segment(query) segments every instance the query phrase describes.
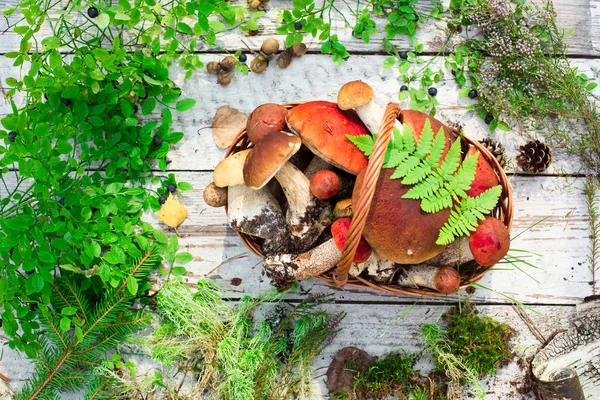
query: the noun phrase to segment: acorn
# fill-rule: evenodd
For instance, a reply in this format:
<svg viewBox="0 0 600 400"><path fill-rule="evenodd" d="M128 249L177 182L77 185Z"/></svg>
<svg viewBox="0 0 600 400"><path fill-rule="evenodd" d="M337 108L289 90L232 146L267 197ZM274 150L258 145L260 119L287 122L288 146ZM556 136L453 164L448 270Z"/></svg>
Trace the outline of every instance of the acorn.
<svg viewBox="0 0 600 400"><path fill-rule="evenodd" d="M292 47L292 54L293 52L294 56L299 57L303 56L307 51L307 46L303 43L295 43Z"/></svg>
<svg viewBox="0 0 600 400"><path fill-rule="evenodd" d="M277 63L278 66L283 69L287 68L290 64L291 63L292 55L287 51L283 51L279 56Z"/></svg>
<svg viewBox="0 0 600 400"><path fill-rule="evenodd" d="M226 56L220 63L221 68L226 72L230 72L233 71L237 63L237 59L233 56Z"/></svg>
<svg viewBox="0 0 600 400"><path fill-rule="evenodd" d="M230 84L232 80L232 76L231 73L223 70L218 73L218 76L217 83L223 86L226 86Z"/></svg>
<svg viewBox="0 0 600 400"><path fill-rule="evenodd" d="M259 74L264 72L266 69L268 65L268 60L263 57L263 56L259 55L253 59L250 65L252 72L257 73Z"/></svg>
<svg viewBox="0 0 600 400"><path fill-rule="evenodd" d="M215 61L212 61L207 64L207 69L208 73L212 74L216 74L215 75L220 71L221 67L219 63Z"/></svg>
<svg viewBox="0 0 600 400"><path fill-rule="evenodd" d="M267 56L271 56L275 54L279 49L279 43L277 39L273 38L269 38L264 41L262 45L260 50L263 54Z"/></svg>

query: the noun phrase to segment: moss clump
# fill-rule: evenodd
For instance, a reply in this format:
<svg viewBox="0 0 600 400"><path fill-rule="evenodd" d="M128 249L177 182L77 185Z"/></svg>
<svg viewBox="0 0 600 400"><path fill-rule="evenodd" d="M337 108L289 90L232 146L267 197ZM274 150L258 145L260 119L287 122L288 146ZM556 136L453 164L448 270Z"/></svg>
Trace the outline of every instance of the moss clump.
<svg viewBox="0 0 600 400"><path fill-rule="evenodd" d="M406 398L404 394L409 392L416 387L416 375L414 369L415 365L420 358L420 354L411 354L404 352L395 352L389 354L382 358L375 361L368 369L361 371L357 371L355 376L354 391L357 395L361 395L368 398L381 399L387 398L392 395L397 395L401 399Z"/></svg>
<svg viewBox="0 0 600 400"><path fill-rule="evenodd" d="M487 316L478 315L471 303L465 302L460 309L455 307L446 314L448 325L446 332L450 352L461 358L468 367L477 372L480 376L494 374L499 366L513 357L510 347L509 342L514 332L509 325L497 321Z"/></svg>

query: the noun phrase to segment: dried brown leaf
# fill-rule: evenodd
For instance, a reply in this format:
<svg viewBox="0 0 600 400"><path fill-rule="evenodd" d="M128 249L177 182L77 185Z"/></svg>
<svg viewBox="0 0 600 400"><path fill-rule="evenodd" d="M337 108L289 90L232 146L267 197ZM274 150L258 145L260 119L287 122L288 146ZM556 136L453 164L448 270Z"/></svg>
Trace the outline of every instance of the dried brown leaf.
<svg viewBox="0 0 600 400"><path fill-rule="evenodd" d="M214 140L218 147L223 148L227 148L241 131L246 127L248 117L244 114L236 109L225 105L218 109L212 121L212 132Z"/></svg>

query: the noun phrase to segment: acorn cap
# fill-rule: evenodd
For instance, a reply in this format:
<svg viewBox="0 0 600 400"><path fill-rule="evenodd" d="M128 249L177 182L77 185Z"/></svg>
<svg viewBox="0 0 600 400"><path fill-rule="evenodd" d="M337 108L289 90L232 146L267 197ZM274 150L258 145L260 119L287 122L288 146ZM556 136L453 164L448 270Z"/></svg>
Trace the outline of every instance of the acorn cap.
<svg viewBox="0 0 600 400"><path fill-rule="evenodd" d="M247 157L252 149L247 149L236 153L222 160L216 167L213 173L213 180L215 185L219 187L225 187L244 184L243 168Z"/></svg>
<svg viewBox="0 0 600 400"><path fill-rule="evenodd" d="M346 110L358 107L366 104L372 101L374 97L374 91L369 85L361 81L351 81L342 86L342 87L338 93L337 104L341 110Z"/></svg>
<svg viewBox="0 0 600 400"><path fill-rule="evenodd" d="M351 113L340 110L335 103L324 101L310 101L294 107L289 111L286 119L289 128L301 137L304 144L316 155L338 168L355 175L366 168L368 161L365 155L346 136L366 135L370 134L358 117Z"/></svg>
<svg viewBox="0 0 600 400"><path fill-rule="evenodd" d="M258 190L268 183L273 177L294 154L300 149L302 142L300 138L288 132L273 132L261 138L262 140L252 148L245 161L243 168L243 177L247 186L253 189Z"/></svg>

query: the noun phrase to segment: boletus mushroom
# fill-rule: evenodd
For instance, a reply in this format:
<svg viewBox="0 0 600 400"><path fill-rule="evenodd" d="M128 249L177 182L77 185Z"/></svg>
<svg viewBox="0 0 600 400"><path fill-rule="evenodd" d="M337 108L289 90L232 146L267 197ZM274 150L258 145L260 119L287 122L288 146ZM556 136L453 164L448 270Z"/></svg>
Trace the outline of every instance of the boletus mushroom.
<svg viewBox="0 0 600 400"><path fill-rule="evenodd" d="M419 265L403 266L400 268L397 282L399 286L403 286L410 287L410 286L431 288L443 294L448 294L455 293L460 286L461 278L459 274L454 268L447 266L438 267L424 264Z"/></svg>
<svg viewBox="0 0 600 400"><path fill-rule="evenodd" d="M510 245L509 231L502 221L494 217L488 216L483 220L469 238L469 246L476 262L482 266L487 267L491 267L501 260L508 252Z"/></svg>
<svg viewBox="0 0 600 400"><path fill-rule="evenodd" d="M332 197L337 194L340 189L340 179L336 173L330 170L321 170L316 173L310 178L310 189L312 194L319 199L328 199Z"/></svg>
<svg viewBox="0 0 600 400"><path fill-rule="evenodd" d="M477 163L475 176L470 188L466 193L468 196L475 197L489 189L498 185L499 185L498 178L494 170L484 157L480 153ZM471 147L467 153L467 157L471 156L477 153L477 148Z"/></svg>
<svg viewBox="0 0 600 400"><path fill-rule="evenodd" d="M235 230L256 237L265 239L263 246L264 253L271 253L285 248L288 241L288 234L284 215L279 204L273 196L266 188L259 190L253 190L244 184L243 175L243 165L250 151L244 150L226 158L219 163L215 169L213 176L215 187L223 188L227 187L228 220L231 227Z"/></svg>
<svg viewBox="0 0 600 400"><path fill-rule="evenodd" d="M288 113L287 109L281 105L272 103L266 103L256 108L250 115L247 122L246 127L248 139L255 144L259 142L263 137L272 132L285 130L286 124L286 117Z"/></svg>
<svg viewBox="0 0 600 400"><path fill-rule="evenodd" d="M227 189L216 186L214 182L212 182L204 188L203 197L206 204L212 207L223 207L227 202Z"/></svg>
<svg viewBox="0 0 600 400"><path fill-rule="evenodd" d="M341 252L349 231L350 222L348 218L338 220L331 227L332 238L304 253L298 254L283 254L270 256L266 257L263 264L266 275L274 281L276 285L284 287L291 282L307 279L324 273L335 267L339 263L342 254ZM371 253L371 248L362 237L353 260L356 263L363 263L370 259Z"/></svg>
<svg viewBox="0 0 600 400"><path fill-rule="evenodd" d="M303 144L310 149L313 153L334 166L354 175L356 175L366 167L368 161L365 155L352 143L347 139L346 135L363 135L370 134L360 119L351 113L340 110L335 103L324 101L314 101L304 103L293 108L288 112L287 121L288 126L292 131L302 138Z"/></svg>
<svg viewBox="0 0 600 400"><path fill-rule="evenodd" d="M291 245L294 250L301 252L311 248L328 224L329 205L320 202L311 194L309 181L304 174L288 161L300 148L302 143L301 139L291 133L283 132L272 132L264 137L255 146L249 154L245 162L243 169L244 180L250 188L260 190L274 177L279 183L286 197L288 204L286 215L287 224L291 237Z"/></svg>

